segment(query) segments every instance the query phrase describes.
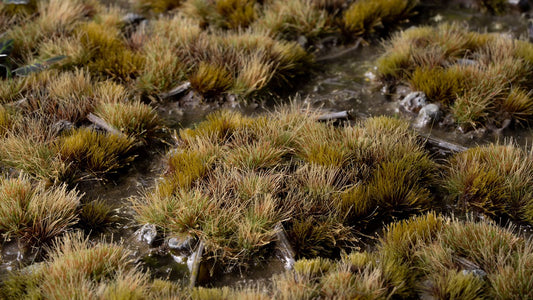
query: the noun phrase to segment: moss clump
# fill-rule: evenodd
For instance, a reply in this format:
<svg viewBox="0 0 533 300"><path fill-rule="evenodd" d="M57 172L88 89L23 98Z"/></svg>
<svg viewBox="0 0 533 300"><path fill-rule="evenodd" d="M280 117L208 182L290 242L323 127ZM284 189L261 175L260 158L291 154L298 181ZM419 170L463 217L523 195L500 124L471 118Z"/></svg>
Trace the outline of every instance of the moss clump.
<svg viewBox="0 0 533 300"><path fill-rule="evenodd" d="M49 242L55 237L66 232L70 226L76 223L77 219L77 208L80 202L80 197L76 191L67 191L65 186L48 188L45 188L43 184L34 186L31 181L25 177L20 177L17 179L9 179L4 177L0 181L0 195L2 200L0 203L0 231L4 238L14 238L21 239L26 243L32 245L40 245Z"/></svg>
<svg viewBox="0 0 533 300"><path fill-rule="evenodd" d="M218 261L246 263L250 259L265 256L275 239L277 223L284 222L291 243L300 256L338 255L341 248L349 248L357 239L353 231L363 229L367 222L380 222L394 216L399 217L427 209L431 201L430 191L435 165L421 148L404 122L387 118L371 119L357 127L336 128L331 125L316 123L312 112L302 113L295 109L288 109L271 115L252 118L229 112L215 113L192 129L184 129L178 133L179 147L169 153L168 168L163 179L154 190L134 203L140 221L152 223L171 233L178 234L187 233L198 237L206 243L206 251ZM354 186L366 191L359 196L348 197ZM336 151L329 151L333 144ZM390 179L394 181L394 186L389 184Z"/></svg>
<svg viewBox="0 0 533 300"><path fill-rule="evenodd" d="M394 85L400 83L408 84L413 90L423 91L431 101L442 103L444 109L452 113L458 125L464 130L485 126L489 123L499 127L505 119L510 119L517 123L528 124L532 116L530 112L531 97L523 91L530 89L532 71L530 63L531 57L531 47L522 42L496 34L483 34L472 32L455 24L445 24L435 28L429 27L413 28L398 34L386 45L385 52L376 62L381 80L387 84Z"/></svg>
<svg viewBox="0 0 533 300"><path fill-rule="evenodd" d="M450 201L460 209L477 211L495 218L505 217L517 221L532 222L530 207L532 206L533 198L531 165L533 161L530 153L520 149L511 145L492 145L470 149L465 152L457 154L451 159L448 174L445 178L444 185L449 196Z"/></svg>

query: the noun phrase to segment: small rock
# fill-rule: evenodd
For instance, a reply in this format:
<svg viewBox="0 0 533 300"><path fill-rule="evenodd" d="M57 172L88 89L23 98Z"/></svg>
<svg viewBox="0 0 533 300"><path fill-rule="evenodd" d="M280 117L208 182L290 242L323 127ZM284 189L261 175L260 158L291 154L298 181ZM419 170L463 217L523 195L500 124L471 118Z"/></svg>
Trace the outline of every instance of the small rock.
<svg viewBox="0 0 533 300"><path fill-rule="evenodd" d="M454 126L456 122L453 116L454 115L450 113L443 117L442 120L439 124L440 127L449 127Z"/></svg>
<svg viewBox="0 0 533 300"><path fill-rule="evenodd" d="M441 114L439 106L435 104L431 103L426 105L420 109L418 116L415 121L415 126L419 128L425 127L435 122L440 118Z"/></svg>
<svg viewBox="0 0 533 300"><path fill-rule="evenodd" d="M478 63L477 61L470 59L459 59L455 62L457 62L457 64L464 66L470 66L477 65Z"/></svg>
<svg viewBox="0 0 533 300"><path fill-rule="evenodd" d="M412 92L411 88L405 85L401 84L395 87L393 97L392 95L392 100L395 101L400 101L406 97L406 96Z"/></svg>
<svg viewBox="0 0 533 300"><path fill-rule="evenodd" d="M151 245L155 239L157 235L157 229L155 225L153 224L144 224L136 233L136 234L138 241L145 242L149 245Z"/></svg>
<svg viewBox="0 0 533 300"><path fill-rule="evenodd" d="M468 270L464 269L466 270L462 270L463 275L467 275L472 274L477 277L482 278L486 277L487 275L487 274L484 270L480 269L476 269Z"/></svg>
<svg viewBox="0 0 533 300"><path fill-rule="evenodd" d="M376 81L377 77L375 73L372 71L368 71L364 73L364 76L367 81Z"/></svg>
<svg viewBox="0 0 533 300"><path fill-rule="evenodd" d="M170 249L179 250L181 251L186 250L191 250L194 242L194 238L191 236L185 236L183 237L173 237L168 240L168 245Z"/></svg>
<svg viewBox="0 0 533 300"><path fill-rule="evenodd" d="M122 19L123 22L127 24L137 24L146 19L145 18L145 17L141 15L134 13L127 13Z"/></svg>
<svg viewBox="0 0 533 300"><path fill-rule="evenodd" d="M73 128L73 124L69 121L65 120L60 120L52 125L52 127L55 133L58 135L64 132L64 131L68 131L72 129Z"/></svg>
<svg viewBox="0 0 533 300"><path fill-rule="evenodd" d="M381 93L384 95L390 95L390 87L388 85L384 85L381 89Z"/></svg>
<svg viewBox="0 0 533 300"><path fill-rule="evenodd" d="M412 92L407 95L404 99L400 101L400 106L406 110L412 112L418 113L419 112L421 108L425 106L427 102L427 97L424 92L423 92L417 91L419 92Z"/></svg>
<svg viewBox="0 0 533 300"><path fill-rule="evenodd" d="M298 35L297 42L302 48L306 48L308 43L308 39L303 35L300 35L299 37Z"/></svg>
<svg viewBox="0 0 533 300"><path fill-rule="evenodd" d="M37 262L39 263L34 263L20 270L21 273L25 275L29 275L38 273L44 266L46 264L43 262Z"/></svg>
<svg viewBox="0 0 533 300"><path fill-rule="evenodd" d="M460 127L457 129L462 130L467 130L462 132L466 133L465 134L465 138L466 137L473 140L478 140L483 138L487 136L488 131L487 128L483 127L475 129L473 128L464 128Z"/></svg>

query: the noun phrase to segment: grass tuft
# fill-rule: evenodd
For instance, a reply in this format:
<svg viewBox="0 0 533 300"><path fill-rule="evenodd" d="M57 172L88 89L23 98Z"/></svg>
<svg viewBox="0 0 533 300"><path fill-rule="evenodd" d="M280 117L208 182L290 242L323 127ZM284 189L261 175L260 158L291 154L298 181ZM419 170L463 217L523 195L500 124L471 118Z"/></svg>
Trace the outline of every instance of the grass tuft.
<svg viewBox="0 0 533 300"><path fill-rule="evenodd" d="M161 135L162 123L154 109L147 105L138 101L132 102L101 103L95 107L95 114L100 117L108 123L122 132L127 135L146 144L151 139L156 139L158 135Z"/></svg>
<svg viewBox="0 0 533 300"><path fill-rule="evenodd" d="M376 62L380 79L386 84L408 84L412 90L425 92L431 102L440 102L444 110L450 111L458 125L464 130L468 130L492 124L500 125L507 119L526 124L530 121L529 96L525 91L529 91L531 84L530 77L533 70L528 62L532 60L530 47L521 41L497 34L477 33L461 27L457 24L444 24L437 27L424 27L412 28L394 36L385 46L385 52Z"/></svg>
<svg viewBox="0 0 533 300"><path fill-rule="evenodd" d="M0 195L3 200L0 206L0 231L5 238L13 237L22 239L26 243L30 245L41 245L50 242L53 238L66 232L77 220L77 208L79 204L80 197L76 191L67 191L65 186L46 188L42 185L33 186L30 180L26 177L20 177L17 179L2 178L0 184Z"/></svg>
<svg viewBox="0 0 533 300"><path fill-rule="evenodd" d="M177 148L170 152L167 171L153 191L133 202L140 221L156 224L166 232L178 234L188 233L205 241L207 255L230 265L244 263L265 256L275 240L276 224L283 222L291 244L299 257L338 256L343 249L351 249L358 240L355 232L372 222L380 222L391 217L400 217L428 209L431 199L429 191L435 179L436 166L425 153L405 122L384 117L371 119L356 127L335 128L329 124L314 122L312 111L303 112L297 108L284 109L274 114L252 118L226 111L213 113L195 127L181 130L177 135ZM363 192L361 196L342 198L359 186Z"/></svg>
<svg viewBox="0 0 533 300"><path fill-rule="evenodd" d="M449 196L449 200L460 209L477 211L496 218L506 217L516 221L532 221L530 212L526 209L533 203L533 192L530 187L532 178L531 169L532 160L531 153L510 145L492 145L470 149L463 153L457 154L451 159L448 174L444 180L444 185Z"/></svg>

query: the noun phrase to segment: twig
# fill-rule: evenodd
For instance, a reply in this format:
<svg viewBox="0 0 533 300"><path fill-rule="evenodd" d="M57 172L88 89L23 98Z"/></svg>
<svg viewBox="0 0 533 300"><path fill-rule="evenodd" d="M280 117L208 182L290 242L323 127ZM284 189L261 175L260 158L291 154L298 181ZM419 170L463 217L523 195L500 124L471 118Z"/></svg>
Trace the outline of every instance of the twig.
<svg viewBox="0 0 533 300"><path fill-rule="evenodd" d="M189 287L192 288L196 285L197 277L198 279L200 265L203 254L204 248L204 242L200 240L197 250L193 255L194 255L191 269Z"/></svg>
<svg viewBox="0 0 533 300"><path fill-rule="evenodd" d="M186 82L180 85L165 93L161 93L159 96L164 99L182 94L189 90L191 86L190 82Z"/></svg>
<svg viewBox="0 0 533 300"><path fill-rule="evenodd" d="M318 58L316 60L317 63L321 63L337 59L359 48L360 44L361 44L362 38L360 38L356 41L355 45L349 48L339 52L331 55Z"/></svg>
<svg viewBox="0 0 533 300"><path fill-rule="evenodd" d="M295 253L290 244L284 229L281 223L278 223L275 228L276 228L277 234L276 232L277 237L278 247L284 260L285 260L285 268L288 270L292 269L293 266L295 262Z"/></svg>
<svg viewBox="0 0 533 300"><path fill-rule="evenodd" d="M453 153L463 152L467 150L469 148L449 142L448 142L438 138L427 135L422 133L417 133L429 144L437 148Z"/></svg>
<svg viewBox="0 0 533 300"><path fill-rule="evenodd" d="M327 114L322 115L317 118L318 121L323 121L342 120L351 119L352 117L352 115L347 111L342 111L338 112L335 112Z"/></svg>
<svg viewBox="0 0 533 300"><path fill-rule="evenodd" d="M87 117L87 118L90 122L103 129L110 133L118 135L123 135L125 134L111 125L101 118L91 113L89 113Z"/></svg>

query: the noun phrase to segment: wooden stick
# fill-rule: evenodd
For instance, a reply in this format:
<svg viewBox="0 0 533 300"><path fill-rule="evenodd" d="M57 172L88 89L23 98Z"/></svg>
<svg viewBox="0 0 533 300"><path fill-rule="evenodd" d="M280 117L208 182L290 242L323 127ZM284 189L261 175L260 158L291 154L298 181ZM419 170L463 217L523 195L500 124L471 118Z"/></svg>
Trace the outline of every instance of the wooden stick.
<svg viewBox="0 0 533 300"><path fill-rule="evenodd" d="M181 94L185 92L190 89L191 85L188 81L180 85L165 93L161 93L160 96L160 97L164 99Z"/></svg>
<svg viewBox="0 0 533 300"><path fill-rule="evenodd" d="M463 152L467 150L469 148L459 145L449 142L443 140L426 134L420 133L417 134L424 139L430 145L443 150L453 153Z"/></svg>
<svg viewBox="0 0 533 300"><path fill-rule="evenodd" d="M339 112L335 112L327 114L322 115L317 118L318 121L323 121L342 120L349 119L352 117L348 111L341 111Z"/></svg>
<svg viewBox="0 0 533 300"><path fill-rule="evenodd" d="M91 113L89 113L87 117L87 118L90 122L103 129L112 134L120 135L124 135L125 134L111 125L101 118Z"/></svg>
<svg viewBox="0 0 533 300"><path fill-rule="evenodd" d="M199 271L200 265L202 259L204 248L204 242L200 240L197 250L194 254L193 261L190 274L190 280L189 287L192 288L195 286L199 275Z"/></svg>
<svg viewBox="0 0 533 300"><path fill-rule="evenodd" d="M317 63L321 63L326 62L332 60L338 59L338 58L350 53L355 50L359 48L360 44L361 44L362 38L360 38L356 41L355 45L347 49L341 51L337 53L331 55L318 58L315 60Z"/></svg>
<svg viewBox="0 0 533 300"><path fill-rule="evenodd" d="M278 223L275 227L277 231L276 235L277 235L278 248L280 251L284 261L285 261L285 268L288 270L292 269L293 266L295 262L295 253L290 244L287 236L283 227L281 223Z"/></svg>

